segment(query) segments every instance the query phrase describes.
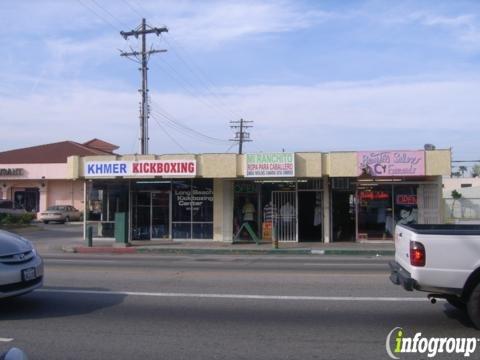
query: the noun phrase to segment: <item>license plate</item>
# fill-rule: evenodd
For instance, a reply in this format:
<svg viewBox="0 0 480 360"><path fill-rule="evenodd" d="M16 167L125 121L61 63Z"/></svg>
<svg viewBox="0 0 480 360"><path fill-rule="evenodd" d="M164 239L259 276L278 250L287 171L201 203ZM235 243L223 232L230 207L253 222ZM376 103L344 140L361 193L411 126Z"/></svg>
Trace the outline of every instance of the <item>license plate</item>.
<svg viewBox="0 0 480 360"><path fill-rule="evenodd" d="M36 269L33 267L31 268L29 268L22 270L22 280L25 281L29 281L33 280L37 277L36 273Z"/></svg>

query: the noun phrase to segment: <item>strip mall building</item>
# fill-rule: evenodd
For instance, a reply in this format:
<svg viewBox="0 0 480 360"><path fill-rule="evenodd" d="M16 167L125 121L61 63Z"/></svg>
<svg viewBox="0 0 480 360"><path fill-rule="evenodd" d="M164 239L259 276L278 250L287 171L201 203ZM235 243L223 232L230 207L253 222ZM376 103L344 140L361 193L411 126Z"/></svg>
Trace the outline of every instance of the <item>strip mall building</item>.
<svg viewBox="0 0 480 360"><path fill-rule="evenodd" d="M263 153L239 155L235 154L87 156L72 156L68 158L69 176L73 181L82 181L84 186L85 227L93 226L97 237L114 237L116 214L125 214L128 224L128 241L147 240L210 240L231 242L237 240L251 241L256 239L271 240L272 236L283 242L314 241L332 242L345 241L374 241L391 239L396 223L442 223L442 176L451 174L451 150L403 150L399 151Z"/></svg>

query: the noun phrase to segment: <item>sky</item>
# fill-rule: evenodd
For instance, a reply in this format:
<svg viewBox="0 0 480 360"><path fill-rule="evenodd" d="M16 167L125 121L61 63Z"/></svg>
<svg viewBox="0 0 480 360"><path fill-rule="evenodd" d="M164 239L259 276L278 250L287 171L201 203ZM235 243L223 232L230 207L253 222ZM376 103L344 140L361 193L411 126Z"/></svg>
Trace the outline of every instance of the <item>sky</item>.
<svg viewBox="0 0 480 360"><path fill-rule="evenodd" d="M377 150L420 149L427 143L440 148L452 148L454 160L480 160L480 1L420 0L411 1L347 0L244 0L240 1L150 0L26 0L0 2L0 20L4 30L0 34L0 111L1 151L67 140L84 142L96 137L120 146L119 154L139 153L139 127L140 75L138 64L120 55L120 51L139 50L139 41L134 38L124 39L119 32L135 29L144 17L151 27L168 27L168 32L147 37L149 48L168 50L151 56L149 62L150 119L149 124L149 153L196 153L237 151L230 122L242 118L249 121L251 142L245 144L244 152Z"/></svg>

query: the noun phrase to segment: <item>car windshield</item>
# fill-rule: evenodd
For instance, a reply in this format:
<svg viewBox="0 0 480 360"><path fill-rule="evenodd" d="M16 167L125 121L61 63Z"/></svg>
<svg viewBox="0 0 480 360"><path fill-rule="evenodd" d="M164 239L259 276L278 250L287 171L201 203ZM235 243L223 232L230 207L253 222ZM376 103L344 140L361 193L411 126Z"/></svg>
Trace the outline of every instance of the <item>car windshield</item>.
<svg viewBox="0 0 480 360"><path fill-rule="evenodd" d="M65 210L65 207L63 206L51 206L47 208L47 210L54 211L61 211Z"/></svg>

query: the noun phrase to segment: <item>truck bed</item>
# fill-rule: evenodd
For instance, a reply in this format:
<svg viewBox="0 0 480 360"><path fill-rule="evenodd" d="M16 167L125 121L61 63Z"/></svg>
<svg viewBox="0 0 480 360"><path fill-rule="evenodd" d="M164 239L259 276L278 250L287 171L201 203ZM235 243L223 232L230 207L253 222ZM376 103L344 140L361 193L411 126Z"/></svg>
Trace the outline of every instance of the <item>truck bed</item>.
<svg viewBox="0 0 480 360"><path fill-rule="evenodd" d="M480 225L470 225L442 224L413 224L409 225L401 225L404 227L411 230L418 234L429 235L480 235Z"/></svg>

